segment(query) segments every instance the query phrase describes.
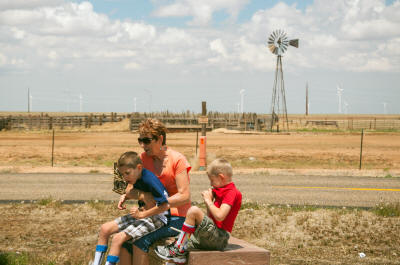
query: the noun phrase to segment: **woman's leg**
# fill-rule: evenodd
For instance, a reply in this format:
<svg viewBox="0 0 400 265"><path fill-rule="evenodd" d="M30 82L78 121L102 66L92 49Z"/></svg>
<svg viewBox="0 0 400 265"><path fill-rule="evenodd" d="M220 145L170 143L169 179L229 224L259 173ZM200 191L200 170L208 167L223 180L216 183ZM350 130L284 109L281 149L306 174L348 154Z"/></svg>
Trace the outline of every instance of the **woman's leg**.
<svg viewBox="0 0 400 265"><path fill-rule="evenodd" d="M121 247L120 256L120 265L132 265L132 256L130 252L126 249L123 247Z"/></svg>
<svg viewBox="0 0 400 265"><path fill-rule="evenodd" d="M149 260L148 253L145 252L141 249L134 245L133 246L133 261L132 265L149 265Z"/></svg>

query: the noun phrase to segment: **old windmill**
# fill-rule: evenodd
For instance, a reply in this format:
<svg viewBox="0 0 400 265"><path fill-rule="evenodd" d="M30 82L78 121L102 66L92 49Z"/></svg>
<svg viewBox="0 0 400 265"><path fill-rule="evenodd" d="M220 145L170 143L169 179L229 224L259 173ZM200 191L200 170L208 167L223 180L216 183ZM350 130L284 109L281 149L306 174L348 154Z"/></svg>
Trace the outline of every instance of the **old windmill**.
<svg viewBox="0 0 400 265"><path fill-rule="evenodd" d="M268 47L273 54L277 55L276 67L275 72L275 77L272 94L271 113L271 119L270 128L271 132L275 124L277 124L277 130L279 130L279 121L283 125L283 129L289 130L287 114L287 108L286 103L284 81L282 63L282 55L287 49L289 45L298 48L299 40L295 39L289 40L286 34L283 30L274 30L268 39Z"/></svg>

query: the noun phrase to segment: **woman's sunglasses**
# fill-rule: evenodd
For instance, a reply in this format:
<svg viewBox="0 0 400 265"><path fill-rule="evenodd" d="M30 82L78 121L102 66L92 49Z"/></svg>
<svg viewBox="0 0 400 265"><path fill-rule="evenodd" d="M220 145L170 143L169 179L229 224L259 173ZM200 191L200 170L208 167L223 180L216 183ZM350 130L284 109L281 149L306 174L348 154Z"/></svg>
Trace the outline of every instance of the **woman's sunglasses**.
<svg viewBox="0 0 400 265"><path fill-rule="evenodd" d="M139 136L138 140L139 144L142 143L146 144L146 145L150 144L153 139L155 139L154 137L150 138L149 137L145 137L141 138Z"/></svg>

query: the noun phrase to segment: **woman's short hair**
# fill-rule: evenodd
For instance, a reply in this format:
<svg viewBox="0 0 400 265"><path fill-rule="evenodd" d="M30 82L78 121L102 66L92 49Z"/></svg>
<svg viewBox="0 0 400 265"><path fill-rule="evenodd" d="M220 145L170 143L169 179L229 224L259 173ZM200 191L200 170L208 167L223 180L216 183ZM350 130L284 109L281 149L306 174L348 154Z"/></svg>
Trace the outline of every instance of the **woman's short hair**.
<svg viewBox="0 0 400 265"><path fill-rule="evenodd" d="M224 175L230 177L232 177L233 173L233 171L232 167L229 162L225 159L223 158L219 158L221 159L216 159L209 164L207 168L207 173L211 176L217 176L217 175L222 173Z"/></svg>
<svg viewBox="0 0 400 265"><path fill-rule="evenodd" d="M163 140L162 145L166 145L166 135L167 129L163 123L157 119L152 118L148 118L140 123L139 128L139 134L145 135L146 134L150 134L157 140L161 135L163 136Z"/></svg>

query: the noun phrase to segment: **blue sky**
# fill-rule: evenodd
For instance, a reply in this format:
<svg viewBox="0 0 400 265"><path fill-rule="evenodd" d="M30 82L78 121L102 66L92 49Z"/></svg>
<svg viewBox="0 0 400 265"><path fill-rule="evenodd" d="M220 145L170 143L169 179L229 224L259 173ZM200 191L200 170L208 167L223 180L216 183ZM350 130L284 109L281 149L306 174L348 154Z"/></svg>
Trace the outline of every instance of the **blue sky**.
<svg viewBox="0 0 400 265"><path fill-rule="evenodd" d="M307 0L303 1L219 0L102 0L80 1L56 0L0 1L0 111L26 111L29 87L33 111L83 111L108 112L187 111L201 112L201 101L207 101L208 110L230 112L241 110L241 96L239 91L244 89L243 111L269 114L276 61L276 56L269 51L266 43L269 35L276 29L283 29L290 38L300 38L300 48L291 47L282 55L288 113L305 113L305 88L308 83L311 113L400 114L400 108L400 30L400 0ZM339 106L338 87L343 89Z"/></svg>

